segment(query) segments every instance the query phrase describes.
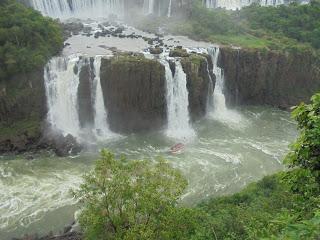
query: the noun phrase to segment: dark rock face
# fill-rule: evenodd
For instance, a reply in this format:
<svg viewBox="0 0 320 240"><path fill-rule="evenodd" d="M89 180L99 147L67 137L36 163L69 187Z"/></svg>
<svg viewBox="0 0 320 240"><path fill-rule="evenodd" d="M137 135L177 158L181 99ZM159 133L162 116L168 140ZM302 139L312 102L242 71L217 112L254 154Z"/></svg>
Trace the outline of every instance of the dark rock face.
<svg viewBox="0 0 320 240"><path fill-rule="evenodd" d="M212 69L212 63L208 61L209 56L204 56L196 54L192 54L188 57L181 59L181 63L184 70L187 76L187 86L189 93L189 109L191 118L193 121L205 116L207 108L209 83L213 79L213 86L215 85L214 76L211 74L211 80L209 76L208 71Z"/></svg>
<svg viewBox="0 0 320 240"><path fill-rule="evenodd" d="M166 124L165 72L164 68L158 61L145 59L143 56L136 56L122 55L107 59L102 59L101 68L101 83L104 96L105 104L108 110L108 119L110 127L114 132L127 133L154 130L162 128Z"/></svg>
<svg viewBox="0 0 320 240"><path fill-rule="evenodd" d="M79 76L78 97L78 111L80 123L81 127L85 127L93 124L94 118L94 108L93 110L94 103L92 93L93 84L94 74L92 70L93 69L92 64L93 64L92 59L86 59L85 65L81 68Z"/></svg>
<svg viewBox="0 0 320 240"><path fill-rule="evenodd" d="M219 61L219 65L224 69L225 77L225 92L228 105L269 105L285 109L297 104L302 101L309 101L311 95L320 90L320 66L318 61L311 53L295 54L286 54L269 51L270 52L260 52L257 50L222 48Z"/></svg>
<svg viewBox="0 0 320 240"><path fill-rule="evenodd" d="M39 69L29 73L16 75L10 79L0 82L0 152L20 152L29 150L36 147L37 143L41 136L41 122L44 118L46 113L46 105L45 90L43 76L44 76L43 69Z"/></svg>

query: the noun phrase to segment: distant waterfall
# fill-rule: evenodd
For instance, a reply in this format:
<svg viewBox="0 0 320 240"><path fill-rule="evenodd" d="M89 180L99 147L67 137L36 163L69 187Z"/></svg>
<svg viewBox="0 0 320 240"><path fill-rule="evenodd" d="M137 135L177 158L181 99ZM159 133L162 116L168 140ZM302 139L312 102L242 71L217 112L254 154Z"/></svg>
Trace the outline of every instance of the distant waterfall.
<svg viewBox="0 0 320 240"><path fill-rule="evenodd" d="M82 62L78 56L70 56L69 58L59 57L55 57L46 65L44 76L46 91L48 110L48 121L54 129L60 130L64 135L71 134L78 138L80 134L80 125L78 113L77 99L77 95L79 83L79 75L82 63Z"/></svg>
<svg viewBox="0 0 320 240"><path fill-rule="evenodd" d="M92 91L93 100L94 118L93 126L85 129L81 128L78 110L79 110L78 101L78 93L80 78L79 78L82 67L90 61L85 61L85 57L73 56L68 57L55 57L46 65L44 75L46 91L48 110L47 119L53 129L61 132L65 135L70 134L77 138L80 138L85 134L91 133L92 136L98 139L107 139L116 135L110 131L107 121L107 112L105 107L100 78L101 56L96 56L93 63L93 70L94 75Z"/></svg>
<svg viewBox="0 0 320 240"><path fill-rule="evenodd" d="M216 78L216 82L213 95L208 95L212 97L212 104L209 108L209 117L227 124L232 127L237 128L241 127L240 123L243 119L241 115L237 111L228 109L226 105L226 100L224 92L223 93L224 87L224 74L223 69L218 66L218 61L220 53L220 47L213 47L208 49L208 53L211 57L213 65L213 69L212 71Z"/></svg>
<svg viewBox="0 0 320 240"><path fill-rule="evenodd" d="M172 0L169 0L169 3L167 17L170 18L171 17L172 9Z"/></svg>
<svg viewBox="0 0 320 240"><path fill-rule="evenodd" d="M165 67L166 80L167 92L167 115L168 119L167 136L178 139L190 138L194 136L195 133L190 124L189 107L189 103L187 86L186 75L183 70L181 63L178 61L176 62L175 73L173 77L169 63L165 60L160 61Z"/></svg>
<svg viewBox="0 0 320 240"><path fill-rule="evenodd" d="M261 5L262 6L277 6L285 3L284 0L204 0L204 4L206 7L207 8L225 8L229 10L233 10L240 9L243 7L248 6L254 3L257 3Z"/></svg>
<svg viewBox="0 0 320 240"><path fill-rule="evenodd" d="M144 9L144 13L148 15L150 14L154 14L154 7L155 9L154 2L155 4L154 0L144 0L143 9Z"/></svg>
<svg viewBox="0 0 320 240"><path fill-rule="evenodd" d="M69 18L73 17L80 18L92 18L94 19L99 18L108 17L108 15L113 14L120 16L124 16L124 0L29 0L31 6L45 15L55 18Z"/></svg>

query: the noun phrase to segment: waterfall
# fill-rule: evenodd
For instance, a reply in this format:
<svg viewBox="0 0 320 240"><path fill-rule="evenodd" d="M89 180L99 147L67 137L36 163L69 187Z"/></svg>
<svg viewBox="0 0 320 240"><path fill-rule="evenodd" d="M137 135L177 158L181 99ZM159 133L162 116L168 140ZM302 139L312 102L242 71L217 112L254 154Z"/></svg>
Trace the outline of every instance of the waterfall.
<svg viewBox="0 0 320 240"><path fill-rule="evenodd" d="M59 130L65 135L70 134L76 137L80 136L80 125L78 113L77 96L79 81L79 75L82 63L82 62L78 56L71 56L67 58L61 57L55 57L49 61L45 68L44 75L45 84L47 100L48 114L48 121L53 129Z"/></svg>
<svg viewBox="0 0 320 240"><path fill-rule="evenodd" d="M94 76L95 74L94 82L95 88L94 109L95 113L94 122L94 132L97 138L100 139L104 139L112 137L114 134L109 129L109 127L107 121L107 112L105 107L103 94L101 84L100 78L100 74L101 62L102 56L96 56L93 64L94 66Z"/></svg>
<svg viewBox="0 0 320 240"><path fill-rule="evenodd" d="M216 78L216 83L213 94L211 94L212 99L211 102L214 103L210 106L209 104L209 110L208 114L210 118L217 120L226 124L234 128L240 128L243 126L239 124L244 122L242 116L236 111L227 108L225 95L223 91L224 87L224 79L225 81L223 69L218 66L218 61L220 53L220 47L213 47L208 49L208 53L211 57L213 65L213 73Z"/></svg>
<svg viewBox="0 0 320 240"><path fill-rule="evenodd" d="M262 6L277 6L285 3L284 0L204 0L204 4L206 7L207 8L225 8L229 10L233 10L240 9L243 7L248 6L254 3L257 3L261 5Z"/></svg>
<svg viewBox="0 0 320 240"><path fill-rule="evenodd" d="M175 73L173 77L169 62L163 59L161 61L165 68L166 79L167 109L168 124L167 129L167 136L177 139L182 139L191 138L196 135L190 124L189 107L189 103L187 85L186 75L183 70L181 63L178 60L176 63Z"/></svg>
<svg viewBox="0 0 320 240"><path fill-rule="evenodd" d="M172 9L172 0L170 0L169 3L167 17L170 18L171 17Z"/></svg>
<svg viewBox="0 0 320 240"><path fill-rule="evenodd" d="M107 112L105 107L100 78L101 56L96 56L93 62L93 68L92 70L94 74L93 82L93 86L90 90L92 94L93 98L92 102L94 114L94 121L92 126L86 126L86 128L81 128L78 110L79 110L78 101L79 77L82 67L86 64L90 64L85 57L82 57L73 55L68 57L53 57L45 67L44 76L48 111L47 120L50 124L52 129L60 132L65 135L70 134L81 140L84 135L88 140L88 134L95 139L102 140L116 136L109 128L107 121Z"/></svg>
<svg viewBox="0 0 320 240"><path fill-rule="evenodd" d="M144 0L143 9L144 9L144 13L147 15L153 14L154 12L154 0Z"/></svg>
<svg viewBox="0 0 320 240"><path fill-rule="evenodd" d="M120 16L124 16L124 1L122 0L69 0L29 0L31 5L35 9L39 11L44 15L49 16L55 18L69 18L73 17L82 18L94 18L92 19L108 17L111 13Z"/></svg>
<svg viewBox="0 0 320 240"><path fill-rule="evenodd" d="M217 112L223 112L227 111L226 102L225 97L223 93L224 81L224 77L223 70L219 67L218 66L218 60L220 52L220 51L219 47L208 48L208 52L211 57L213 65L213 72L216 77L216 81L215 90L213 95L214 111Z"/></svg>

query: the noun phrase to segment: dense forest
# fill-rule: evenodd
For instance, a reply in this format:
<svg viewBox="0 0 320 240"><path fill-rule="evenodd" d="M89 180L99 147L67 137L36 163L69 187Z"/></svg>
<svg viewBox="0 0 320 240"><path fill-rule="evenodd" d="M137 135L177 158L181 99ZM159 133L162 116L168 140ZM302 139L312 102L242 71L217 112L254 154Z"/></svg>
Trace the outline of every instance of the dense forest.
<svg viewBox="0 0 320 240"><path fill-rule="evenodd" d="M60 27L54 20L44 17L39 13L13 0L2 0L0 3L0 79L8 78L13 74L26 72L30 71L39 66L43 66L50 57L58 52L62 47L63 43L61 31Z"/></svg>
<svg viewBox="0 0 320 240"><path fill-rule="evenodd" d="M283 5L276 7L262 7L258 5L252 5L236 11L229 11L222 9L209 10L203 7L200 2L194 2L193 7L190 13L190 18L181 26L173 27L174 30L197 39L207 40L224 44L232 44L245 47L264 48L275 50L294 49L292 50L302 49L304 50L309 48L320 49L320 1L314 0L306 5L299 5L294 3L287 6Z"/></svg>

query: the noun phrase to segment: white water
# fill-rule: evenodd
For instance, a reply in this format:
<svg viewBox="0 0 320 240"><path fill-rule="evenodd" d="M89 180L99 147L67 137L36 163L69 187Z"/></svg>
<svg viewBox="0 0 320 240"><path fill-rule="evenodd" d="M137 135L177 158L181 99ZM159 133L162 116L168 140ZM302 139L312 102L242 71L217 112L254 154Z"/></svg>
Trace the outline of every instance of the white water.
<svg viewBox="0 0 320 240"><path fill-rule="evenodd" d="M85 61L85 57L81 57L74 55L67 57L54 57L46 66L44 75L46 91L48 110L47 119L51 126L52 130L58 131L65 135L70 134L82 142L84 136L88 135L88 130L99 140L102 140L116 136L115 134L110 131L107 121L107 111L105 107L100 78L101 56L96 56L93 63L93 68L94 76L92 89L94 116L94 121L92 129L82 129L80 125L80 121L78 111L78 98L79 76L82 66L91 61Z"/></svg>
<svg viewBox="0 0 320 240"><path fill-rule="evenodd" d="M78 111L78 102L77 95L79 83L79 75L82 64L82 62L78 56L72 55L67 58L63 57L55 57L50 60L46 66L44 76L47 100L48 110L47 119L53 129L61 131L65 135L70 134L76 137L80 136L80 125Z"/></svg>
<svg viewBox="0 0 320 240"><path fill-rule="evenodd" d="M220 53L219 47L212 47L208 48L208 52L211 57L213 65L213 73L216 78L216 82L213 95L211 95L213 99L211 100L213 104L211 108L208 113L209 117L216 120L220 121L228 125L233 128L240 128L244 127L246 121L243 118L240 113L234 110L228 109L226 105L226 99L223 91L224 85L224 74L222 69L218 66L218 60Z"/></svg>
<svg viewBox="0 0 320 240"><path fill-rule="evenodd" d="M166 133L168 137L182 140L186 140L191 138L195 136L195 132L190 124L189 107L189 103L187 86L186 75L183 70L181 63L178 61L176 61L175 75L173 77L169 63L165 60L160 61L165 67L166 78L167 104L167 110L168 124Z"/></svg>
<svg viewBox="0 0 320 240"><path fill-rule="evenodd" d="M101 84L100 74L101 62L101 56L96 56L94 62L94 72L95 76L94 80L95 88L95 95L94 108L95 112L94 125L95 134L97 138L102 140L108 138L112 137L114 134L109 130L109 126L107 120L107 112L105 106L103 94Z"/></svg>
<svg viewBox="0 0 320 240"><path fill-rule="evenodd" d="M60 18L64 19L73 17L82 18L94 18L92 19L107 17L111 14L117 15L121 17L124 13L124 2L121 0L93 0L95 1L87 0L30 0L31 5L37 10L43 14L55 18Z"/></svg>

